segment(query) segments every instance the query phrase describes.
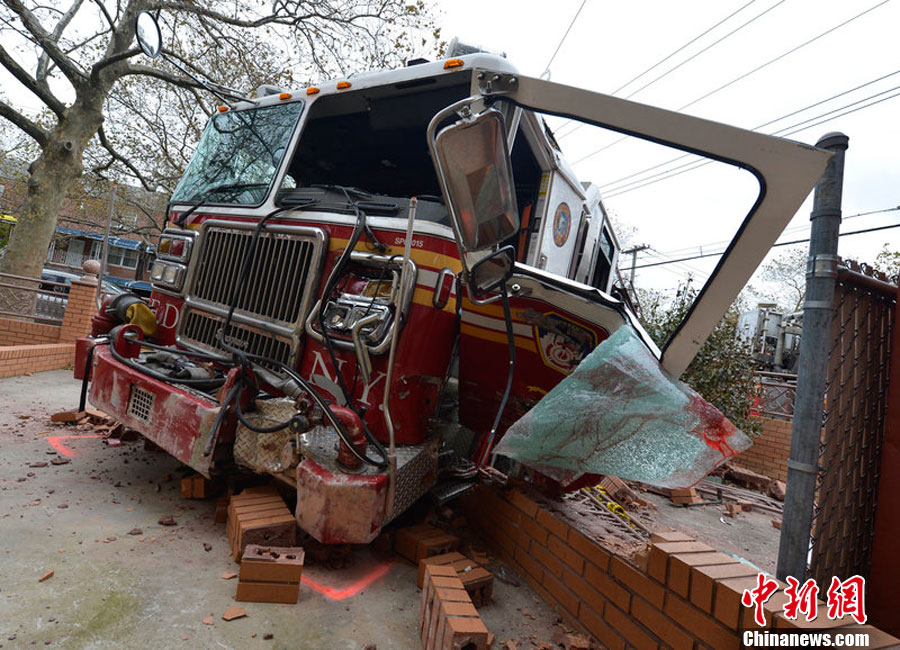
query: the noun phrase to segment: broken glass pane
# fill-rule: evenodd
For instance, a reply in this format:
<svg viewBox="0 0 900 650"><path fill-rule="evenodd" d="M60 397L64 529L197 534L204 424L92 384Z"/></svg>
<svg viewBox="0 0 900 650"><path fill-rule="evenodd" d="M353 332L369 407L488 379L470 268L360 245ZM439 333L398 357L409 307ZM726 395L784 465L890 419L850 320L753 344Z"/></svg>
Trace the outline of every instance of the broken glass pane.
<svg viewBox="0 0 900 650"><path fill-rule="evenodd" d="M657 360L631 328L622 326L609 338L596 347L574 370L509 429L494 450L567 485L584 473L609 474L662 487L687 487L699 481L717 466L750 446L750 439L732 424L720 411L687 385L667 375Z"/></svg>

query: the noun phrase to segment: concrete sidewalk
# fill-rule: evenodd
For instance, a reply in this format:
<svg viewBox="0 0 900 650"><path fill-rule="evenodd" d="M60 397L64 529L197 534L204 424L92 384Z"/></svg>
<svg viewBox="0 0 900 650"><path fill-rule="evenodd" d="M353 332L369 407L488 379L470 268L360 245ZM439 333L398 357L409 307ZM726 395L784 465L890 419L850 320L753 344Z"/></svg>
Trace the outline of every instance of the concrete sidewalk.
<svg viewBox="0 0 900 650"><path fill-rule="evenodd" d="M347 568L339 570L307 565L298 605L240 603L249 616L226 623L220 616L233 602L236 580L223 580L221 574L239 569L229 556L224 524L213 523L215 502L180 499L178 462L163 453L145 451L141 440L110 448L91 431L50 425L50 413L77 408L80 386L66 370L0 380L0 618L0 647L57 646L71 648L249 648L361 648L370 643L380 648L419 648L416 630L420 593L415 584L415 567L396 556L381 556L367 548L356 549ZM556 616L525 584L515 588L495 579L495 602L480 609L488 629L496 635L495 648L514 638L522 649L551 639ZM157 523L163 515L173 515L178 525L170 528ZM51 569L54 576L40 583L38 579ZM215 622L210 626L201 622L211 614ZM52 459L69 460L54 466Z"/></svg>

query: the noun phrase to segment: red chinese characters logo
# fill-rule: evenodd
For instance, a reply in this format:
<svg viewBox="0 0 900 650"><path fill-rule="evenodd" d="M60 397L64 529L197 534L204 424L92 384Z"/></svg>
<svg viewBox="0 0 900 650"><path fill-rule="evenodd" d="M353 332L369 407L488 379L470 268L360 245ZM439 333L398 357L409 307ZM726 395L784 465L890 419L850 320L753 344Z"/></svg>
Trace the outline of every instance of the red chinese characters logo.
<svg viewBox="0 0 900 650"><path fill-rule="evenodd" d="M765 602L778 591L778 584L775 580L767 578L764 574L759 573L757 577L757 587L753 589L744 589L741 601L744 606L749 607L755 607L754 617L757 624L761 626L765 626L764 607Z"/></svg>
<svg viewBox="0 0 900 650"><path fill-rule="evenodd" d="M865 581L863 577L856 575L842 582L836 577L832 578L831 584L827 592L827 614L830 619L838 619L848 614L859 624L865 623L867 619L864 606L864 593Z"/></svg>
<svg viewBox="0 0 900 650"><path fill-rule="evenodd" d="M867 621L864 599L865 581L863 577L856 575L844 581L834 576L827 592L827 617L832 620L837 620L849 615L860 625ZM820 588L813 579L808 579L801 585L800 581L793 577L786 577L787 586L784 590L787 600L783 606L784 617L790 620L797 620L802 613L806 621L814 621L818 615L819 602L817 598ZM779 582L759 572L756 587L743 590L741 601L745 607L754 607L754 621L761 626L765 626L764 604L779 590Z"/></svg>

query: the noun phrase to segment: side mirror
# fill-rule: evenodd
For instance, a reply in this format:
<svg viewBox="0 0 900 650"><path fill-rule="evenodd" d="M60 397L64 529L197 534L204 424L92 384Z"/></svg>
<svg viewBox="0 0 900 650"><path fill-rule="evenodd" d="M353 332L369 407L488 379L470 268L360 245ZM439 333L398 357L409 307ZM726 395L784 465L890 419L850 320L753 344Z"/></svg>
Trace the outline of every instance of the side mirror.
<svg viewBox="0 0 900 650"><path fill-rule="evenodd" d="M512 275L515 258L515 249L511 246L505 246L479 261L472 268L469 275L469 287L476 299L482 299L487 293L499 289Z"/></svg>
<svg viewBox="0 0 900 650"><path fill-rule="evenodd" d="M443 177L459 235L466 251L474 251L488 249L516 233L520 227L503 115L498 110L490 109L472 119L464 120L443 129L435 140L439 174Z"/></svg>
<svg viewBox="0 0 900 650"><path fill-rule="evenodd" d="M137 16L135 26L136 37L139 45L144 54L150 58L155 59L160 55L162 47L162 37L159 25L155 17L149 11L141 11Z"/></svg>

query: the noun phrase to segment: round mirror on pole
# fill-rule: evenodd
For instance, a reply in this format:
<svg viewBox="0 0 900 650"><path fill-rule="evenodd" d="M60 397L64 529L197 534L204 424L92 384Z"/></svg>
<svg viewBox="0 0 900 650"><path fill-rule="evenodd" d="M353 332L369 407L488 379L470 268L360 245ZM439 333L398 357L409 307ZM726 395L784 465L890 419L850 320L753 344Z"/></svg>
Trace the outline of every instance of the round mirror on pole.
<svg viewBox="0 0 900 650"><path fill-rule="evenodd" d="M162 47L162 39L160 27L155 17L147 11L141 11L136 18L136 37L139 45L144 54L150 58L155 59L160 55Z"/></svg>

